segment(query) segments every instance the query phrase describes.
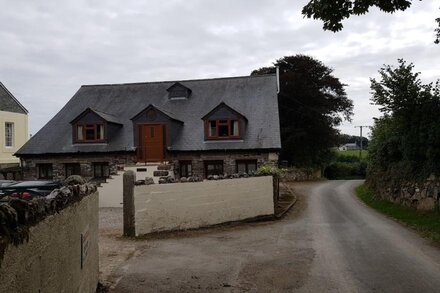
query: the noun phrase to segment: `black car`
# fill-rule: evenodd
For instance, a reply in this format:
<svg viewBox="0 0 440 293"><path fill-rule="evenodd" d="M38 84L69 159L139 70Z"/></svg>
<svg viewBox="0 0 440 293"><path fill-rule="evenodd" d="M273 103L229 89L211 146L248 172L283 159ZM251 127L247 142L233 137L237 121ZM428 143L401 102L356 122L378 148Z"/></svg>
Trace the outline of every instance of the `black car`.
<svg viewBox="0 0 440 293"><path fill-rule="evenodd" d="M0 185L0 199L4 200L9 197L12 197L24 199L31 199L35 197L43 197L48 195L55 189L62 188L62 183L57 181L24 181L20 182L7 183Z"/></svg>

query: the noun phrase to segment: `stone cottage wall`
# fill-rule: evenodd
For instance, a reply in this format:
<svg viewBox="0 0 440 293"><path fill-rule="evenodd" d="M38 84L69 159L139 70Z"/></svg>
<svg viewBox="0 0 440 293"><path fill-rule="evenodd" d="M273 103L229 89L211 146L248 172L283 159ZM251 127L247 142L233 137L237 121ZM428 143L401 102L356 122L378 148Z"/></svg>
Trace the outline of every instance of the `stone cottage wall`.
<svg viewBox="0 0 440 293"><path fill-rule="evenodd" d="M223 161L224 174L230 174L228 175L236 173L236 160L257 160L257 168L268 163L276 165L278 164L278 155L277 153L250 151L244 151L204 152L197 152L179 153L171 154L171 161L174 165L174 169L176 172L176 177L179 178L179 161L191 161L193 176L204 177L205 169L205 161Z"/></svg>
<svg viewBox="0 0 440 293"><path fill-rule="evenodd" d="M24 158L23 176L25 180L34 180L38 179L38 175L37 164L48 163L52 164L53 168L53 180L62 180L66 178L65 169L65 164L70 163L79 163L81 170L81 176L88 180L93 177L93 163L106 162L109 164L110 174L116 174L118 169L122 166L135 164L135 154L122 154L118 153L110 154L106 153L104 154L92 154L70 155L60 156L62 155L52 156L44 156L28 157Z"/></svg>

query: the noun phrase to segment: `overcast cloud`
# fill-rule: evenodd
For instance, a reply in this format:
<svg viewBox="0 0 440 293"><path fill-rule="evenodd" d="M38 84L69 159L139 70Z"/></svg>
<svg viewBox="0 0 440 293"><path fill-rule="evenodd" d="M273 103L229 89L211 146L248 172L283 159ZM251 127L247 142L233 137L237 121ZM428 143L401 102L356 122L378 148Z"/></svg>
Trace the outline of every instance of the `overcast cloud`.
<svg viewBox="0 0 440 293"><path fill-rule="evenodd" d="M356 106L352 124L346 123L341 128L343 133L358 134L353 125L372 125L372 117L380 116L377 107L370 105L369 78L376 76L379 68L384 64L395 64L398 57L414 62L425 81L433 81L439 78L440 45L433 45L435 23L434 19L439 15L440 1L415 1L412 8L405 12L388 15L375 10L368 15L352 18L344 23L344 30L338 33L324 32L320 21L304 19L301 14L301 9L308 1L286 0L216 0L119 1L115 0L35 1L14 1L0 0L1 7L0 14L0 79L29 110L30 133L34 134L69 100L82 84L118 83L129 82L185 79L248 75L252 70L269 65L278 58L299 53L311 55L334 69L334 73L344 83L349 85L347 91Z"/></svg>

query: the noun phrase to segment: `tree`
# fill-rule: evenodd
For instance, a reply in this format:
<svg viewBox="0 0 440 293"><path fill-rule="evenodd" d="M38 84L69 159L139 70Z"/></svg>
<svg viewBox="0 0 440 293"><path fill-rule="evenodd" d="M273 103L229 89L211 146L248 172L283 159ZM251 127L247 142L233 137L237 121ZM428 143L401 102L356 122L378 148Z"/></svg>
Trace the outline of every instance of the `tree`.
<svg viewBox="0 0 440 293"><path fill-rule="evenodd" d="M380 69L380 80L371 79L372 99L373 103L380 106L380 110L384 115L375 121L369 147L369 160L368 171L369 181L375 183L388 180L389 182L423 180L432 174L440 174L440 168L438 164L440 157L440 82L423 84L420 78L420 73L414 71L414 65L399 58L397 67L387 65Z"/></svg>
<svg viewBox="0 0 440 293"><path fill-rule="evenodd" d="M339 132L335 127L341 124L344 119L349 121L352 114L353 106L352 101L348 99L343 84L332 74L333 70L314 58L303 55L296 55L283 57L275 62L274 66L261 68L253 71L251 75L275 73L277 66L280 70L280 83L279 108L282 146L281 159L287 160L292 164L298 166L321 166L330 160L332 155L331 148L338 145Z"/></svg>
<svg viewBox="0 0 440 293"><path fill-rule="evenodd" d="M308 4L303 7L302 14L308 18L319 19L324 22L323 27L324 30L329 30L335 32L339 31L343 28L342 21L354 15L360 15L368 13L371 7L376 7L387 13L392 13L398 11L404 11L410 7L412 3L412 0L345 0L341 1L329 0L310 0ZM435 30L436 36L435 44L440 42L440 17L435 20L439 27Z"/></svg>

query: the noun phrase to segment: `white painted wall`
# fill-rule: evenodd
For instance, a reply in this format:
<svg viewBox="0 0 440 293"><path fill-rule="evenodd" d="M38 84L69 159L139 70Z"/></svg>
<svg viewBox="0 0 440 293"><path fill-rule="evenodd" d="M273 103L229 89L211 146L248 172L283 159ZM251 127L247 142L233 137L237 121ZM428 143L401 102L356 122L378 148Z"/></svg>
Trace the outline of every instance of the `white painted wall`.
<svg viewBox="0 0 440 293"><path fill-rule="evenodd" d="M153 177L153 172L157 170L158 163L154 165L140 166L126 166L123 171L119 171L117 175L112 175L112 178L108 179L106 183L102 183L102 184L98 189L100 195L99 202L99 207L122 207L123 199L123 173L126 171L131 170L135 172L136 176L136 180L143 180L147 177L152 177L156 184L158 183L159 177ZM146 172L136 170L140 168L147 168ZM170 176L174 177L173 171L170 171Z"/></svg>
<svg viewBox="0 0 440 293"><path fill-rule="evenodd" d="M135 186L135 206L136 212L135 219L137 236L154 232L172 230L180 230L208 226L226 222L242 220L255 217L274 214L273 191L273 180L271 176L257 177L191 183L179 183L158 185L140 186Z"/></svg>

